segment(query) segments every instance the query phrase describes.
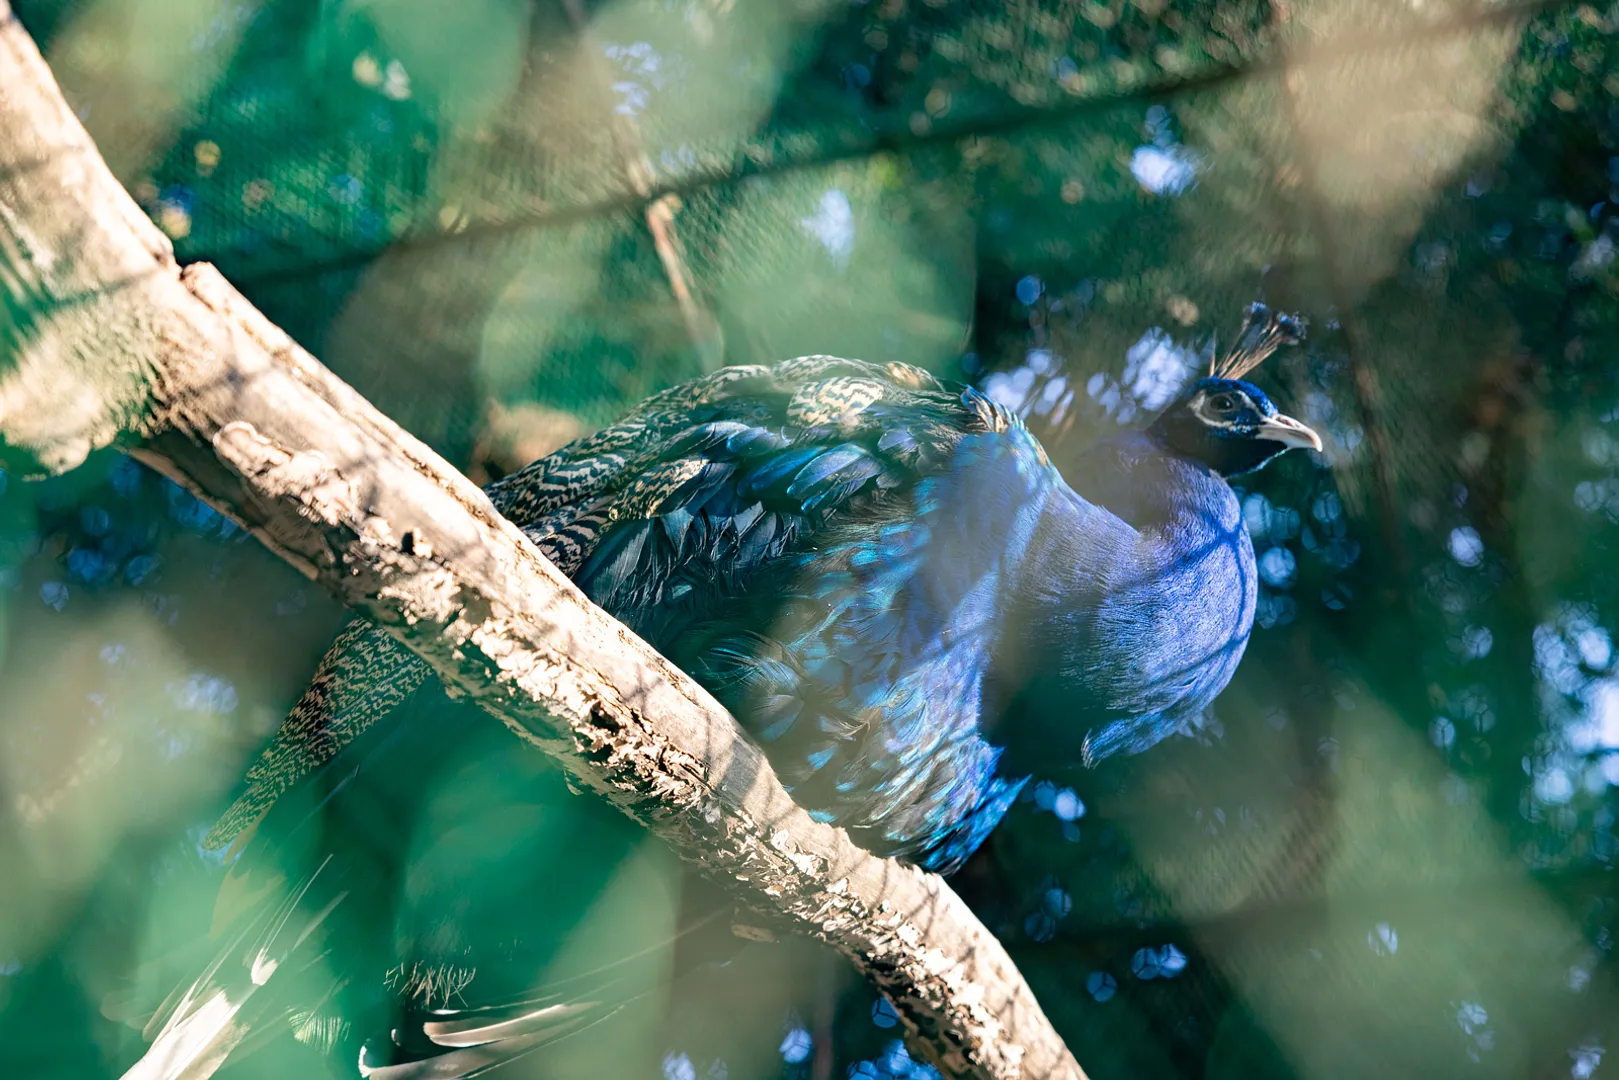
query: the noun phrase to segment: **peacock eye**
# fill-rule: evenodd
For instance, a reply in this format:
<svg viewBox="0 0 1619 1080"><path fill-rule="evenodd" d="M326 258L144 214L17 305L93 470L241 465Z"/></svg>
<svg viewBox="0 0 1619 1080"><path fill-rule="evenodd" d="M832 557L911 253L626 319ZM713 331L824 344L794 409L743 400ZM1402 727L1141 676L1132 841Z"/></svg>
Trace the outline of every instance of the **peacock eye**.
<svg viewBox="0 0 1619 1080"><path fill-rule="evenodd" d="M1223 393L1215 395L1210 402L1214 409L1220 412L1230 412L1234 410L1236 406L1235 398L1230 393Z"/></svg>

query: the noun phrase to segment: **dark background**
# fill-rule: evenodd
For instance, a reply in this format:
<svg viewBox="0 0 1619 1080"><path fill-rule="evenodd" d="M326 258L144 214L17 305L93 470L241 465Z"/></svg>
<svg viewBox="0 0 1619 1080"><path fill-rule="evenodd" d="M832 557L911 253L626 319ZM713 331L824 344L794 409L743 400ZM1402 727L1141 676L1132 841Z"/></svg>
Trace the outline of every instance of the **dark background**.
<svg viewBox="0 0 1619 1080"><path fill-rule="evenodd" d="M718 365L821 352L921 364L1019 405L1059 461L1114 424L1137 423L1172 394L1256 297L1309 317L1311 334L1256 375L1282 406L1323 432L1325 453L1291 455L1241 485L1265 586L1248 659L1203 726L1140 757L1038 785L955 883L1006 943L1091 1077L1601 1076L1619 1018L1614 958L1619 682L1611 625L1619 619L1619 263L1619 6L1413 0L1256 1L578 0L25 0L15 5L107 159L187 260L212 260L262 309L386 412L483 481L601 424L647 393ZM50 482L0 477L0 1054L9 1076L114 1077L137 1051L137 1035L99 1016L101 997L206 916L221 869L197 844L257 747L302 688L343 611L216 513L117 454ZM755 950L675 996L509 1070L518 1077L927 1077L895 1046L892 1019L838 960L794 942ZM546 928L574 956L633 927L655 938L672 920L671 860L650 841L595 868L576 850L557 868L600 891L585 920ZM242 1064L241 1076L341 1074L290 1042Z"/></svg>

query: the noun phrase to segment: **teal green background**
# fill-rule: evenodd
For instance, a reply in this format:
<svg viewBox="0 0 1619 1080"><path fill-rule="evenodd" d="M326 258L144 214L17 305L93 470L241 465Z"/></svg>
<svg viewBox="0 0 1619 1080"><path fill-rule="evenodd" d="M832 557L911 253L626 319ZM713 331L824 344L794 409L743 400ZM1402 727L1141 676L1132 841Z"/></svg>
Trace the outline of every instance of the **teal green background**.
<svg viewBox="0 0 1619 1080"><path fill-rule="evenodd" d="M1247 660L1202 727L1143 756L1037 786L955 884L1006 943L1091 1077L1603 1076L1616 1027L1619 574L1619 224L1619 10L1598 5L1369 0L1038 0L1034 2L613 0L570 12L559 0L88 0L22 0L15 5L113 169L189 260L212 260L263 310L394 418L481 480L606 422L644 395L715 366L821 352L915 363L978 383L1023 410L1059 462L1115 424L1140 422L1258 297L1310 319L1310 337L1255 376L1285 409L1323 432L1325 453L1289 456L1241 485L1266 587ZM239 530L157 477L108 452L49 482L0 476L0 1055L8 1076L116 1077L139 1051L138 1034L101 1016L101 1001L208 919L221 869L197 845L254 752L302 688L343 612ZM511 1076L821 1077L926 1075L896 1051L869 989L813 946L760 948L679 993L511 1069ZM552 905L559 965L588 962L593 942L668 930L676 871L655 844L556 844L534 837L578 903ZM345 1075L288 1039L241 1065L241 1076ZM544 828L582 836L595 811L567 803ZM648 200L673 221L661 253Z"/></svg>

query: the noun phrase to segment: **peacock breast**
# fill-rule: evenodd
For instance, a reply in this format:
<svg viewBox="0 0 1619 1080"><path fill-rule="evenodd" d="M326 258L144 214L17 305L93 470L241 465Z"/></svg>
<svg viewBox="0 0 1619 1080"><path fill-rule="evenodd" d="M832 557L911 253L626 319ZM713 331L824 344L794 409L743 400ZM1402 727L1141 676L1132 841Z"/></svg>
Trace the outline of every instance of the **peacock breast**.
<svg viewBox="0 0 1619 1080"><path fill-rule="evenodd" d="M1116 753L1137 753L1162 740L1209 705L1229 683L1243 655L1253 624L1257 599L1257 573L1254 550L1234 497L1228 489L1210 494L1194 512L1180 513L1146 535L1151 553L1135 564L1127 578L1117 581L1100 607L1088 638L1095 660L1084 695L1096 705L1086 741L1087 761Z"/></svg>

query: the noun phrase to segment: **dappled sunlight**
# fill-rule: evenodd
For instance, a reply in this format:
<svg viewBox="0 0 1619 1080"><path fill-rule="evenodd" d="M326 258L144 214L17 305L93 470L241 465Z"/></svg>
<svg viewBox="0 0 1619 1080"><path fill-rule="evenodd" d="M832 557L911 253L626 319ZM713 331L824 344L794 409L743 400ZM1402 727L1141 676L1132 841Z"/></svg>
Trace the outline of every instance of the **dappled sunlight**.
<svg viewBox="0 0 1619 1080"><path fill-rule="evenodd" d="M1232 983L1302 1077L1359 1077L1374 1065L1419 1073L1448 1071L1458 1051L1475 1056L1487 1075L1521 1076L1529 1048L1548 1035L1547 1016L1576 1003L1545 1001L1545 995L1569 994L1565 972L1582 949L1579 923L1530 879L1530 871L1466 783L1448 771L1425 743L1359 688L1345 687L1344 715L1336 722L1331 763L1298 788L1274 762L1226 763L1216 792L1205 771L1180 773L1191 785L1175 797L1185 815L1225 800L1226 826L1208 833L1166 815L1124 825L1149 880L1192 927L1201 951ZM1274 876L1292 872L1300 849L1315 849L1315 888L1282 900ZM1221 923L1239 913L1266 929L1233 935ZM1465 919L1459 924L1451 906L1458 890L1470 898ZM1368 1030L1389 1041L1374 1050L1366 1044Z"/></svg>
<svg viewBox="0 0 1619 1080"><path fill-rule="evenodd" d="M612 87L620 114L633 119L645 143L645 153L656 171L679 175L682 155L721 153L753 133L776 106L785 83L813 57L812 44L826 19L841 14L842 4L820 0L760 6L719 7L691 2L668 4L636 0L614 0L594 11L577 47L584 52L598 50L615 68Z"/></svg>
<svg viewBox="0 0 1619 1080"><path fill-rule="evenodd" d="M452 135L468 138L487 126L506 102L521 75L526 21L523 6L491 0L457 4L455 18L446 19L435 5L418 0L366 0L363 11L377 32L377 50L357 54L352 65L353 79L397 100L419 95L431 102L439 119ZM466 63L468 56L477 56L478 63Z"/></svg>
<svg viewBox="0 0 1619 1080"><path fill-rule="evenodd" d="M234 687L216 675L188 669L186 657L160 633L160 617L130 602L96 617L75 619L71 630L40 628L39 638L17 649L12 662L31 658L29 673L8 678L0 760L0 785L13 828L6 878L15 884L8 897L8 950L34 958L91 890L124 857L123 846L171 824L175 818L205 804L232 783L243 757L230 734L242 704ZM65 584L46 582L37 601L55 611L55 601L67 607Z"/></svg>
<svg viewBox="0 0 1619 1080"><path fill-rule="evenodd" d="M1388 276L1447 184L1488 168L1509 150L1520 121L1502 102L1503 85L1523 30L1519 25L1489 26L1467 35L1343 60L1332 59L1332 35L1290 64L1282 79L1283 105L1293 113L1293 142L1275 148L1275 158L1296 171L1302 200L1317 200L1338 305L1351 305Z"/></svg>
<svg viewBox="0 0 1619 1080"><path fill-rule="evenodd" d="M206 0L193 4L176 4L163 0L98 0L75 6L47 53L48 61L113 172L126 182L150 169L180 131L192 122L198 107L224 73L252 20L252 7L228 0ZM172 235L188 235L190 222L186 208L176 202L158 223Z"/></svg>
<svg viewBox="0 0 1619 1080"><path fill-rule="evenodd" d="M962 348L972 319L972 221L962 191L917 192L909 187L903 162L881 156L820 170L801 172L739 187L723 204L701 204L701 210L717 214L709 228L693 225L690 244L711 259L716 311L726 328L732 359L756 362L813 353L854 356L878 356L939 370ZM795 247L793 259L759 259L761 251Z"/></svg>

